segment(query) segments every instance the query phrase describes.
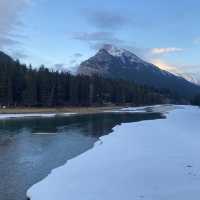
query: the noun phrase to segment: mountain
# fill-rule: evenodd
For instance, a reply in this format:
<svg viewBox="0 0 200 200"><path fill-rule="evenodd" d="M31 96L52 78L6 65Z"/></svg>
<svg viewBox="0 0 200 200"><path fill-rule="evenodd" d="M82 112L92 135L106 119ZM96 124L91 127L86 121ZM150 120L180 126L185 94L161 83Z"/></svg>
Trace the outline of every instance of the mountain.
<svg viewBox="0 0 200 200"><path fill-rule="evenodd" d="M161 104L173 100L177 100L167 91L160 91L150 88L141 86L128 81L120 80L113 80L96 76L97 77L79 76L75 76L69 73L63 72L62 67L64 65L57 65L57 69L52 70L43 66L37 69L32 68L13 60L4 53L0 53L0 108L5 107L26 107L37 106L41 107L72 106L91 106L114 105L146 105Z"/></svg>
<svg viewBox="0 0 200 200"><path fill-rule="evenodd" d="M5 52L0 51L0 63L5 63L14 62L14 61L11 57L4 53Z"/></svg>
<svg viewBox="0 0 200 200"><path fill-rule="evenodd" d="M124 49L117 48L111 45L106 45L98 51L96 55L81 63L78 69L78 74L82 74L92 76L90 75L97 74L109 78L131 80L129 81L134 81L139 84L150 86L157 88L168 89L182 97L186 97L190 98L194 96L200 92L200 87L183 78L184 77L177 76L167 71L161 69L154 65L150 63L146 62L131 52Z"/></svg>
<svg viewBox="0 0 200 200"><path fill-rule="evenodd" d="M199 74L189 73L183 73L179 75L181 76L187 80L195 84L200 86L200 83Z"/></svg>

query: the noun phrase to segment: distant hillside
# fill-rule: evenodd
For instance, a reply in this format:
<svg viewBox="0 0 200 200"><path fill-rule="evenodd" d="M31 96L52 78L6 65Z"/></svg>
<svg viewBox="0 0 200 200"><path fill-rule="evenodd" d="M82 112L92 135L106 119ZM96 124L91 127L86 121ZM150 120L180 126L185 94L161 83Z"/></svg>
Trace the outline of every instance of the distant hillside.
<svg viewBox="0 0 200 200"><path fill-rule="evenodd" d="M81 63L77 73L92 76L90 75L97 74L104 76L102 77L107 77L117 79L121 79L134 81L139 84L142 84L159 88L166 88L182 97L191 98L200 92L200 87L194 84L179 76L176 76L173 74L163 70L152 64L144 61L135 55L131 52L123 49L117 48L111 45L105 45L105 47L99 50L96 55Z"/></svg>

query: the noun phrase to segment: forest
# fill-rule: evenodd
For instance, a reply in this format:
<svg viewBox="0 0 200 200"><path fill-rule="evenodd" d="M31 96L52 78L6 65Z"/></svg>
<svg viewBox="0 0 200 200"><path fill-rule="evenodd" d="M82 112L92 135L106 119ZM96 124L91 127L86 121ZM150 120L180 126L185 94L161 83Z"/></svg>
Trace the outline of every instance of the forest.
<svg viewBox="0 0 200 200"><path fill-rule="evenodd" d="M25 106L30 107L45 107L68 106L86 106L117 105L128 104L135 105L163 104L179 99L167 89L160 90L142 85L139 85L133 82L122 80L107 79L99 76L91 76L93 77L77 75L76 76L69 73L50 70L42 66L37 69L22 64L18 61L11 61L7 60L0 63L0 106L9 107Z"/></svg>

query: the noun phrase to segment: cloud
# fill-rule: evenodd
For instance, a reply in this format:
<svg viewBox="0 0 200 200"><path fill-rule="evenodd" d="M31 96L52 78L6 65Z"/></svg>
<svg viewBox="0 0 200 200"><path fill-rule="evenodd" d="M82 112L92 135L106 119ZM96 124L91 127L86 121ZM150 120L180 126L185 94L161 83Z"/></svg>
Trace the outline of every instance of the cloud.
<svg viewBox="0 0 200 200"><path fill-rule="evenodd" d="M200 73L184 73L182 76L189 81L194 83L198 85L200 85Z"/></svg>
<svg viewBox="0 0 200 200"><path fill-rule="evenodd" d="M169 48L154 48L150 50L150 53L153 54L165 54L177 52L181 52L185 50L181 48L171 47L167 47Z"/></svg>
<svg viewBox="0 0 200 200"><path fill-rule="evenodd" d="M80 53L75 53L74 56L76 58L81 58L83 55Z"/></svg>
<svg viewBox="0 0 200 200"><path fill-rule="evenodd" d="M2 47L7 46L19 44L19 42L14 39L11 38L7 35L1 35L0 33L0 48L4 48Z"/></svg>
<svg viewBox="0 0 200 200"><path fill-rule="evenodd" d="M182 71L176 67L176 66L161 59L151 59L151 61L150 59L151 63L155 65L161 69L165 70L177 75L178 74L182 73Z"/></svg>
<svg viewBox="0 0 200 200"><path fill-rule="evenodd" d="M60 70L64 68L65 64L61 63L56 63L58 64L54 64L54 69L59 71Z"/></svg>
<svg viewBox="0 0 200 200"><path fill-rule="evenodd" d="M73 59L69 61L70 66L71 65L75 65L77 62L77 60L75 59Z"/></svg>
<svg viewBox="0 0 200 200"><path fill-rule="evenodd" d="M104 45L107 44L111 44L120 45L120 47L123 43L124 45L124 41L118 38L113 34L115 33L103 31L99 31L95 32L84 32L74 33L72 37L73 39L78 40L84 42L86 42L91 48L92 49L98 50L100 48Z"/></svg>
<svg viewBox="0 0 200 200"><path fill-rule="evenodd" d="M125 25L129 23L130 21L130 19L121 14L117 12L106 10L98 10L94 11L91 11L86 14L86 17L89 23L100 29L104 29L102 30L109 29L113 29L120 28Z"/></svg>
<svg viewBox="0 0 200 200"><path fill-rule="evenodd" d="M93 42L118 42L116 43L123 41L115 37L113 33L109 32L100 31L98 32L83 32L75 33L73 37L73 39L80 40L80 41Z"/></svg>
<svg viewBox="0 0 200 200"><path fill-rule="evenodd" d="M125 42L126 41L120 39L116 36L117 32L117 31L121 30L124 26L130 24L132 20L128 17L125 15L123 15L119 12L118 12L111 10L106 9L108 10L103 9L105 10L91 10L86 12L88 13L84 13L84 16L89 24L94 28L98 30L94 32L82 32L76 33L73 35L73 39L81 41L87 43L91 49L96 50L97 50L106 44L111 44L119 46L122 46Z"/></svg>
<svg viewBox="0 0 200 200"><path fill-rule="evenodd" d="M56 63L58 64L54 64L52 68L53 71L66 72L70 72L70 71L67 66L67 64L63 63Z"/></svg>
<svg viewBox="0 0 200 200"><path fill-rule="evenodd" d="M0 48L3 48L7 46L14 45L18 44L19 43L16 39L14 34L12 33L15 31L21 26L22 26L22 22L20 20L20 16L22 12L23 9L30 4L31 1L29 0L14 0L16 1L10 0L1 0L0 3Z"/></svg>
<svg viewBox="0 0 200 200"><path fill-rule="evenodd" d="M174 75L181 76L187 80L196 84L200 85L200 79L199 77L200 73L197 69L200 65L179 65L170 63L165 61L161 59L152 59L151 62L152 63L161 69L168 71L174 74ZM194 72L195 70L195 74Z"/></svg>
<svg viewBox="0 0 200 200"><path fill-rule="evenodd" d="M79 65L77 65L71 66L64 63L57 63L59 64L54 64L52 68L53 71L63 72L66 73L70 73L74 75L75 75L78 69Z"/></svg>

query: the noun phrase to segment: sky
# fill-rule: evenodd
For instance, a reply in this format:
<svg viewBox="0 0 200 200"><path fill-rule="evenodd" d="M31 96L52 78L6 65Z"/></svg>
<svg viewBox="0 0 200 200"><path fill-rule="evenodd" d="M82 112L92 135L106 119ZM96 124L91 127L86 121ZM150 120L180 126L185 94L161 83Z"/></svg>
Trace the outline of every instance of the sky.
<svg viewBox="0 0 200 200"><path fill-rule="evenodd" d="M156 0L125 0L121 1L113 0L47 0L0 0L0 50L5 52L24 63L31 64L36 68L42 64L50 68L54 67L59 69L63 68L75 70L79 63L93 55L104 44L112 44L130 50L137 55L147 61L157 65L162 68L178 74L183 74L189 78L193 77L200 80L200 28L199 24L200 16L200 1L196 0L170 0L166 1Z"/></svg>

